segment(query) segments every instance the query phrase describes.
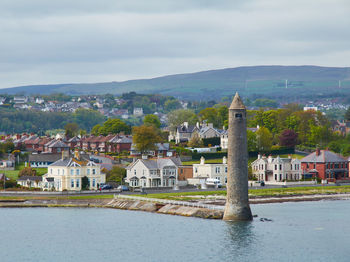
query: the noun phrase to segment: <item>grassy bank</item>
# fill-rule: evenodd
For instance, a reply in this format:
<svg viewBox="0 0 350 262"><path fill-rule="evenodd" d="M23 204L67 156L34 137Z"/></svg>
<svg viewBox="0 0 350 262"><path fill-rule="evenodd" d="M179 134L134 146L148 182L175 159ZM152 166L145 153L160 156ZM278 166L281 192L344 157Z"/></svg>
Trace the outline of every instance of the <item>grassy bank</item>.
<svg viewBox="0 0 350 262"><path fill-rule="evenodd" d="M13 180L17 180L19 176L19 172L25 167L24 164L25 163L20 163L20 164L15 166L15 170L9 170L11 171L5 170L7 171L2 171L6 176L7 177ZM40 175L45 175L43 174L47 173L47 168L33 168L31 169L36 170L36 174L42 176Z"/></svg>
<svg viewBox="0 0 350 262"><path fill-rule="evenodd" d="M328 194L333 194L350 193L350 186L328 186L326 187L306 187L284 188L258 189L249 190L249 196L252 197L286 196L303 195ZM226 196L226 191L204 191L200 192L194 192L174 193L152 194L148 194L147 197L152 198L164 199L175 200L193 200L204 199L211 196Z"/></svg>
<svg viewBox="0 0 350 262"><path fill-rule="evenodd" d="M265 197L292 196L305 195L328 194L337 194L350 193L350 186L327 186L323 187L307 187L273 188L269 188L249 189L249 195L251 198L260 197ZM226 196L226 191L222 190L217 191L208 191L186 192L162 193L142 195L141 196L149 198L165 199L174 200L193 200L204 199L209 197L218 196ZM72 196L68 195L38 196L0 196L0 199L42 199L40 200L49 199L61 199L76 200L99 199L112 199L114 194L109 194L107 195L92 195ZM136 196L140 196L139 194Z"/></svg>

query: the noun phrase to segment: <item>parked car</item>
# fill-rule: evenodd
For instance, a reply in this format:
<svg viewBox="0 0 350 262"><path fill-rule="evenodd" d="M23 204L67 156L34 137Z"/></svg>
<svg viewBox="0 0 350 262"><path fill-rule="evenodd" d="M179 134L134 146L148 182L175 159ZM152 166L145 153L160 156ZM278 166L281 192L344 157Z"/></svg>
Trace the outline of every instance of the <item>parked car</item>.
<svg viewBox="0 0 350 262"><path fill-rule="evenodd" d="M114 188L112 186L108 184L105 184L100 187L102 191L103 190L107 190L112 189Z"/></svg>
<svg viewBox="0 0 350 262"><path fill-rule="evenodd" d="M222 183L221 185L220 180L212 178L208 178L206 181L206 185L209 186L215 186L219 188L223 187L222 186Z"/></svg>
<svg viewBox="0 0 350 262"><path fill-rule="evenodd" d="M122 191L129 191L129 190L128 186L124 185L121 185L117 187L117 190Z"/></svg>

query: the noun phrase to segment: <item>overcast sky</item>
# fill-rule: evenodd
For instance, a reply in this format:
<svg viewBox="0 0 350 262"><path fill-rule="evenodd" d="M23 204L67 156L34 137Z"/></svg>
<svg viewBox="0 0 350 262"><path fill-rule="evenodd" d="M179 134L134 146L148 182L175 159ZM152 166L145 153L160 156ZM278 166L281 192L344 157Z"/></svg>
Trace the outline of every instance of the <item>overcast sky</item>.
<svg viewBox="0 0 350 262"><path fill-rule="evenodd" d="M350 0L170 0L46 0L0 0L0 88L22 85L37 84L119 81L140 78L148 78L177 73L186 73L231 67L254 65L299 65L350 66Z"/></svg>

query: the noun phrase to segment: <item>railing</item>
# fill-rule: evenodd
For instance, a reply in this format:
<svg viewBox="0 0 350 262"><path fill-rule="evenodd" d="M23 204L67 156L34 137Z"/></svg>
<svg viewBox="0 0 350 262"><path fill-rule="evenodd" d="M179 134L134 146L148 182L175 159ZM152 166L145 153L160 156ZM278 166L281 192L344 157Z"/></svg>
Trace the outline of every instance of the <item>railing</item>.
<svg viewBox="0 0 350 262"><path fill-rule="evenodd" d="M224 210L224 206L211 205L207 204L203 204L198 202L194 203L195 202L181 201L169 200L163 199L149 198L136 196L124 195L118 194L117 196L115 193L114 198L117 199L128 199L144 201L161 203L168 204L183 206L193 207L200 208L204 208L214 210Z"/></svg>

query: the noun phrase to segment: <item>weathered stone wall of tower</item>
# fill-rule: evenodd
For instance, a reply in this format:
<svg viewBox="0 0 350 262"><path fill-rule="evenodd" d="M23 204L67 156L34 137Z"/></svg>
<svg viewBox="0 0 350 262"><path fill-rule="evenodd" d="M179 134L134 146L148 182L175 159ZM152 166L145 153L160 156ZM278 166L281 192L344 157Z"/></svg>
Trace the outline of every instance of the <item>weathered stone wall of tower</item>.
<svg viewBox="0 0 350 262"><path fill-rule="evenodd" d="M247 140L246 117L246 109L237 93L229 109L229 119L228 142L228 166L227 189L227 198L224 216L224 220L252 220L252 214L249 206L248 191L248 163Z"/></svg>

